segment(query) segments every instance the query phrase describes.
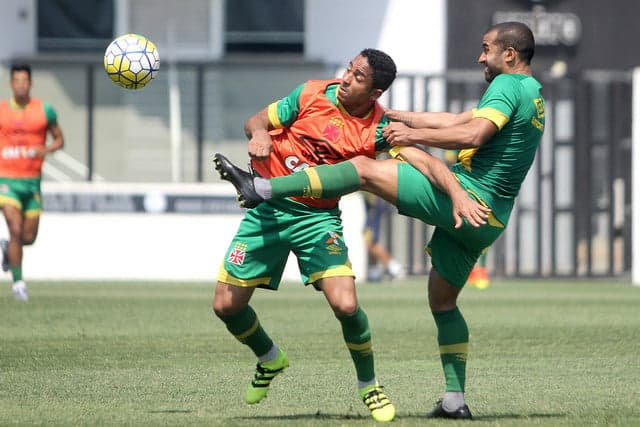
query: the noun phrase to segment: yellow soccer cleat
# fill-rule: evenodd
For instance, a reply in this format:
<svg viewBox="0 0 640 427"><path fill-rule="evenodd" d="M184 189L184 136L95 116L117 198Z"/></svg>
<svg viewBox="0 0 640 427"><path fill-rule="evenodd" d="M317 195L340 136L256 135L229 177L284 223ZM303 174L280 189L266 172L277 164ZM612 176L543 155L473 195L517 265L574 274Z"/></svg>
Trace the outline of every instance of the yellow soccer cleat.
<svg viewBox="0 0 640 427"><path fill-rule="evenodd" d="M372 385L360 389L359 393L364 403L369 409L374 420L380 422L389 422L393 420L395 416L395 408L383 391L383 387L379 385Z"/></svg>
<svg viewBox="0 0 640 427"><path fill-rule="evenodd" d="M257 363L254 378L245 393L244 398L245 402L249 404L254 404L259 403L262 399L266 397L271 381L286 368L289 366L288 356L283 350L279 349L278 355L274 360L267 362L261 362Z"/></svg>

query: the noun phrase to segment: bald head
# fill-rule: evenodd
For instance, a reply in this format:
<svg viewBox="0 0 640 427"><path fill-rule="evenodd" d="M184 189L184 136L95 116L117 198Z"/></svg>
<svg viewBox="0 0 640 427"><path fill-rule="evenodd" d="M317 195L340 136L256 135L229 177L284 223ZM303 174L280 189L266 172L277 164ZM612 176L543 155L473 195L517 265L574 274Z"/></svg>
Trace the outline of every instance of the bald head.
<svg viewBox="0 0 640 427"><path fill-rule="evenodd" d="M534 55L535 45L534 37L532 32L526 24L519 22L503 22L491 26L486 32L497 31L496 43L500 45L504 49L511 47L517 52L521 60L528 65Z"/></svg>

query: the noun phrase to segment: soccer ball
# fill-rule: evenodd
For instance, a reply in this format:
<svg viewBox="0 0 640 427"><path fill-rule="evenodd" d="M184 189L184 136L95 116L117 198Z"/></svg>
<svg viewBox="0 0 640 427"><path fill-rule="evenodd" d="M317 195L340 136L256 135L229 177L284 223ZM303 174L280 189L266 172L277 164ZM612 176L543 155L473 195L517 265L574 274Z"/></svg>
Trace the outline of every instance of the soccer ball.
<svg viewBox="0 0 640 427"><path fill-rule="evenodd" d="M127 89L140 89L151 82L159 70L160 64L159 53L154 43L149 40L144 36L136 34L126 34L118 37L111 42L107 48L104 55L104 67L111 80L116 84Z"/></svg>

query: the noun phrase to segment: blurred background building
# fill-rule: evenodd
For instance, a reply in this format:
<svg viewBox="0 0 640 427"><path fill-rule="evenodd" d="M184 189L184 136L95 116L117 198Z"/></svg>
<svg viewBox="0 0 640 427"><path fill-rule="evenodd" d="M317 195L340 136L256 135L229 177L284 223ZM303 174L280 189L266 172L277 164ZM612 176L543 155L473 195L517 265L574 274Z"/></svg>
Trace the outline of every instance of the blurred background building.
<svg viewBox="0 0 640 427"><path fill-rule="evenodd" d="M245 119L307 79L331 77L364 47L376 47L389 53L397 62L400 74L383 103L398 109L462 111L475 105L486 86L477 60L484 30L493 23L510 20L525 21L534 31L537 42L533 71L544 84L548 118L545 138L505 236L495 246L490 255L492 272L497 276L567 277L598 276L625 277L631 270L631 189L632 71L640 62L635 41L640 5L636 0L615 0L609 3L593 0L317 0L13 0L5 3L0 25L10 37L0 38L0 81L8 81L8 65L15 60L26 60L34 64L34 95L51 102L57 110L68 145L48 163L44 174L48 182L105 183L210 183L219 181L210 164L213 152L226 152L235 161L246 162L246 147L242 127ZM155 42L161 54L161 70L154 83L140 91L127 91L112 84L102 69L103 50L115 36L130 32L141 33ZM425 274L430 263L422 250L430 235L429 227L393 214L387 220L386 243L402 258L411 274ZM49 192L49 211L76 211L79 204L60 203L61 198L80 195ZM214 211L229 200L224 199L200 204ZM108 209L109 203L84 203L96 211ZM131 199L122 205L144 210L144 204Z"/></svg>

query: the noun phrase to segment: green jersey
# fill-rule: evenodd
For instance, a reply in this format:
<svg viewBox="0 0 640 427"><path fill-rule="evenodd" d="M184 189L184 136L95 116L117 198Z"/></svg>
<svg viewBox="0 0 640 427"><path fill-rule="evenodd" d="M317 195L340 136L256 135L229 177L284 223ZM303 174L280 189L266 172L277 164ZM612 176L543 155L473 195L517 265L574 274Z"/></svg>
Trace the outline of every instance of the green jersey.
<svg viewBox="0 0 640 427"><path fill-rule="evenodd" d="M519 74L500 74L492 81L473 113L473 117L482 117L491 121L498 127L498 131L492 138L477 149L461 150L458 157L459 162L451 167L463 186L471 189L492 208L494 203L499 205L515 198L533 161L544 130L545 119L544 102L541 92L541 84L531 76ZM504 225L509 217L503 218L495 212Z"/></svg>

